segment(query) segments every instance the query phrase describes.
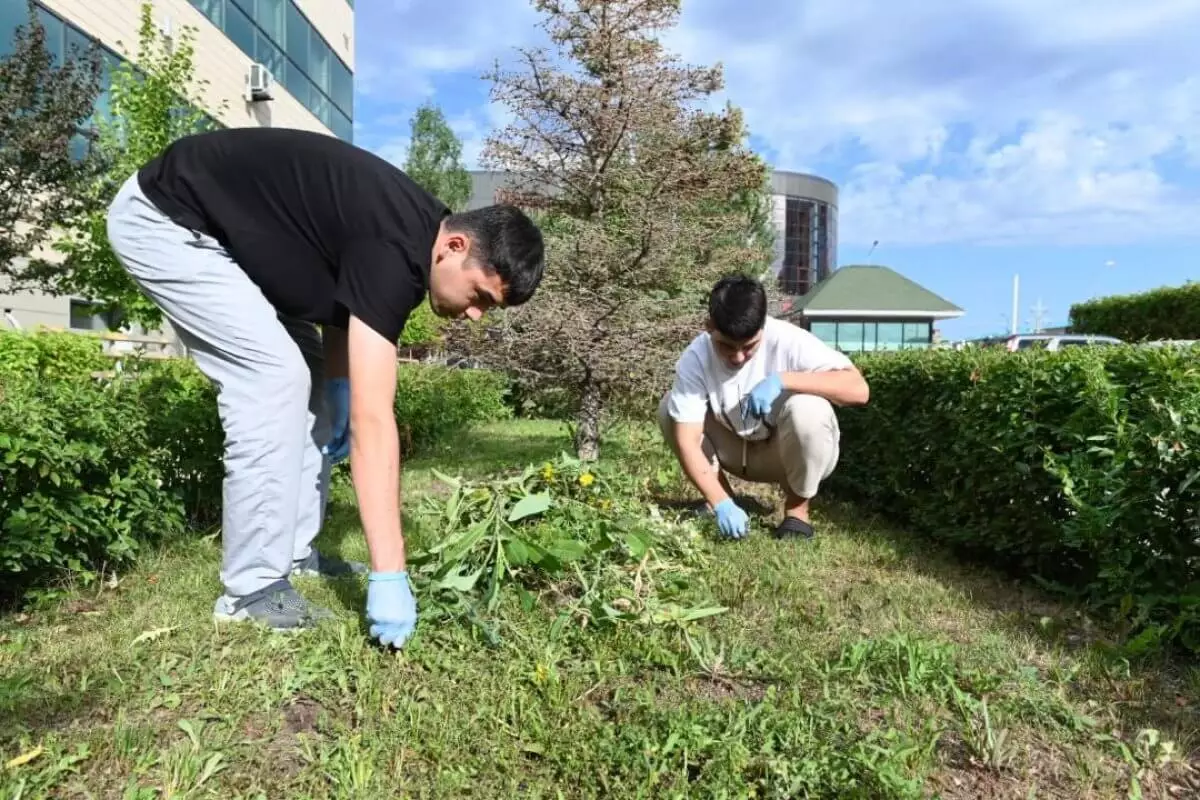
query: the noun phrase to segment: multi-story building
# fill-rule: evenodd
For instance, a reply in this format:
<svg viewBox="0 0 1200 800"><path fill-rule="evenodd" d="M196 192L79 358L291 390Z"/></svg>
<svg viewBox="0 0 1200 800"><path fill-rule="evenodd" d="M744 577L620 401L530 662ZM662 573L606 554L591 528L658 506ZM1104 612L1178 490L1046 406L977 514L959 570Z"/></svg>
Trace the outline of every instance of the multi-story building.
<svg viewBox="0 0 1200 800"><path fill-rule="evenodd" d="M36 0L38 16L47 33L48 45L58 58L66 57L74 44L100 43L107 63L117 62L137 45L142 4L150 2L154 21L162 35L173 36L185 25L195 30L195 80L203 81L204 111L220 125L228 127L264 126L313 130L352 141L354 110L354 0ZM103 327L84 298L65 298L34 294L0 295L0 305L24 328L41 325L87 329ZM0 0L0 53L11 52L15 28L27 21L27 0ZM108 111L108 94L104 90L97 101L97 114ZM262 86L263 67L270 78L267 92L251 91Z"/></svg>
<svg viewBox="0 0 1200 800"><path fill-rule="evenodd" d="M831 275L837 264L837 234L838 190L833 182L817 176L787 171L774 171L771 176L771 213L776 235L774 260L771 270L777 282L778 292L789 297L798 297L806 294L818 283Z"/></svg>

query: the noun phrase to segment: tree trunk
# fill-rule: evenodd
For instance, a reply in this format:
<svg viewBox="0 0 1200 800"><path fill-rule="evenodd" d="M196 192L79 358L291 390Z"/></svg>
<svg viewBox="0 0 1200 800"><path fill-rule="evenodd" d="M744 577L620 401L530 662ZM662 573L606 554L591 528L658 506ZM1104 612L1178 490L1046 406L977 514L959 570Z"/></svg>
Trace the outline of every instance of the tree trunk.
<svg viewBox="0 0 1200 800"><path fill-rule="evenodd" d="M577 427L574 441L577 457L584 461L596 461L600 454L600 421L602 406L600 387L595 381L589 379L584 383L577 420Z"/></svg>

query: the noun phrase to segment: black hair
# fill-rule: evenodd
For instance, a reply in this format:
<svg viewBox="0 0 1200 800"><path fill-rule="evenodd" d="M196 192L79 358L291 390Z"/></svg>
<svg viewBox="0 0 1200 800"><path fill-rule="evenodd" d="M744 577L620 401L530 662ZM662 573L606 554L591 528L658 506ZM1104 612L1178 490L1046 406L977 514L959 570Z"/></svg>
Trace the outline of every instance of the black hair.
<svg viewBox="0 0 1200 800"><path fill-rule="evenodd" d="M529 301L542 280L544 269L544 243L542 233L535 223L515 205L497 204L477 209L451 214L443 221L447 230L468 235L471 240L470 258L500 276L506 287L504 302L506 306L517 306Z"/></svg>
<svg viewBox="0 0 1200 800"><path fill-rule="evenodd" d="M721 278L714 286L709 297L709 316L714 329L728 339L735 342L747 341L764 328L767 312L767 299L764 287L758 280L745 275L737 274Z"/></svg>

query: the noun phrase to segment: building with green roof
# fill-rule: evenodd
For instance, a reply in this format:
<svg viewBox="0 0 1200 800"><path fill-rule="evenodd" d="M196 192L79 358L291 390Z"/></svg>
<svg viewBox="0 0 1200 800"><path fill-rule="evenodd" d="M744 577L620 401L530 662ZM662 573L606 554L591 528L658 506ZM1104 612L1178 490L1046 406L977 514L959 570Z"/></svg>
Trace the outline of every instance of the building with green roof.
<svg viewBox="0 0 1200 800"><path fill-rule="evenodd" d="M780 308L781 316L809 330L827 343L847 353L882 350L894 350L930 347L934 339L935 321L962 317L964 310L888 267L875 265L847 265L839 268L799 298L785 300Z"/></svg>

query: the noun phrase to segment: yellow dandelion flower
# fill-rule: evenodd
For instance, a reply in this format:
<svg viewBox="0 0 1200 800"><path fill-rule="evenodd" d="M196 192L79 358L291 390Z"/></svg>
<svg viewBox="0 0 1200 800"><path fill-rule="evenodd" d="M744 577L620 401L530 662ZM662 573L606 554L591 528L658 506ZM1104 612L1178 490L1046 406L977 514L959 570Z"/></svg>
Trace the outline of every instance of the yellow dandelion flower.
<svg viewBox="0 0 1200 800"><path fill-rule="evenodd" d="M553 467L550 463L546 463L541 472L541 476L545 481L549 481L553 479L555 475Z"/></svg>
<svg viewBox="0 0 1200 800"><path fill-rule="evenodd" d="M586 488L592 485L594 481L594 476L589 473L583 473L579 478L579 482L582 487Z"/></svg>

